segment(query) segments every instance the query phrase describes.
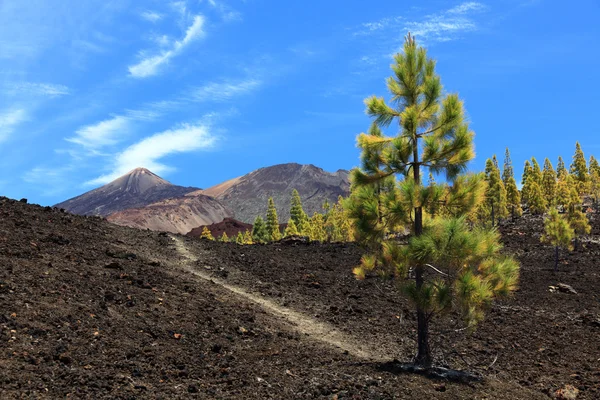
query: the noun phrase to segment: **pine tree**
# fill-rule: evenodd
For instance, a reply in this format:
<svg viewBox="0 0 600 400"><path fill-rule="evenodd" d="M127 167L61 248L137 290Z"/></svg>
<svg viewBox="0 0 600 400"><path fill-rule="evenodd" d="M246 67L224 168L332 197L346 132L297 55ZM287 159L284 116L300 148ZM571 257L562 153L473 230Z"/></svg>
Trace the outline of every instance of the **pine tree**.
<svg viewBox="0 0 600 400"><path fill-rule="evenodd" d="M281 239L281 234L276 210L273 199L271 196L268 201L267 215L266 226L267 233L270 241L277 241Z"/></svg>
<svg viewBox="0 0 600 400"><path fill-rule="evenodd" d="M532 180L530 184L529 201L528 203L529 207L529 211L533 214L543 214L547 208L547 204L541 187L536 181Z"/></svg>
<svg viewBox="0 0 600 400"><path fill-rule="evenodd" d="M250 230L246 230L243 235L243 244L246 245L251 245L253 244L253 240L251 231Z"/></svg>
<svg viewBox="0 0 600 400"><path fill-rule="evenodd" d="M575 250L578 246L578 237L585 234L589 234L591 231L591 227L589 223L588 219L585 213L578 208L575 208L567 214L567 218L570 226L573 229L575 242Z"/></svg>
<svg viewBox="0 0 600 400"><path fill-rule="evenodd" d="M568 174L568 170L567 172L563 159L559 155L558 159L556 172L557 174L557 179L560 179L562 175L563 176L565 176Z"/></svg>
<svg viewBox="0 0 600 400"><path fill-rule="evenodd" d="M524 166L524 170L522 176L522 180L521 184L522 186L521 195L521 199L526 205L529 201L530 191L530 186L532 181L530 178L532 171L531 165L529 161L530 160L526 160Z"/></svg>
<svg viewBox="0 0 600 400"><path fill-rule="evenodd" d="M297 229L297 236L305 233L300 228L306 228L307 226L308 217L304 210L303 210L300 196L297 190L293 189L292 193L290 213L291 218L294 222L294 224Z"/></svg>
<svg viewBox="0 0 600 400"><path fill-rule="evenodd" d="M570 167L570 174L574 177L578 193L582 196L586 189L586 184L588 180L588 170L584 154L579 143L580 142L576 142L576 148L575 153L573 157L573 161Z"/></svg>
<svg viewBox="0 0 600 400"><path fill-rule="evenodd" d="M571 201L571 188L569 182L573 179L567 179L571 177L569 177L565 169L565 172L562 172L559 176L556 187L554 203L557 207L561 208L563 211L567 210L569 205Z"/></svg>
<svg viewBox="0 0 600 400"><path fill-rule="evenodd" d="M215 240L211 233L211 231L206 227L208 226L204 226L200 236L200 238L214 241Z"/></svg>
<svg viewBox="0 0 600 400"><path fill-rule="evenodd" d="M590 173L589 180L590 185L589 186L589 194L593 202L594 208L597 213L599 208L600 194L600 170L592 169L592 172Z"/></svg>
<svg viewBox="0 0 600 400"><path fill-rule="evenodd" d="M229 238L227 234L225 233L227 232L223 232L222 236L219 239L220 242L224 242L225 243L229 242L230 239Z"/></svg>
<svg viewBox="0 0 600 400"><path fill-rule="evenodd" d="M600 165L596 159L593 155L591 155L589 160L588 167L588 171L589 175L593 175L591 174L595 171L599 173L600 175Z"/></svg>
<svg viewBox="0 0 600 400"><path fill-rule="evenodd" d="M265 243L270 240L264 220L261 216L257 216L254 221L252 233L252 238L254 243Z"/></svg>
<svg viewBox="0 0 600 400"><path fill-rule="evenodd" d="M510 149L506 148L502 176L503 181L506 191L507 206L513 218L516 216L522 216L521 197L515 181L512 164L510 156L509 150Z"/></svg>
<svg viewBox="0 0 600 400"><path fill-rule="evenodd" d="M471 230L463 215L478 205L474 195L482 192L482 175L461 176L473 154L473 135L464 119L463 105L456 94L442 94L440 79L435 72L435 61L427 58L425 49L417 47L415 40L409 34L404 45L404 51L396 55L392 68L395 74L386 82L396 109L388 105L383 98L371 97L366 100L367 111L379 126L389 126L394 120L399 123L399 135L392 137L360 134L357 145L364 151L361 159L370 154L377 154L381 165L371 171L355 169L352 173L353 193L348 209L360 229L382 239L377 252L364 256L361 266L356 269L357 277L377 263L383 268L394 267L396 277L406 282L405 291L414 303L417 311L417 353L414 364L427 368L433 363L429 345L429 322L434 316L448 311L455 306L460 310L470 326L482 318L484 306L496 295L508 294L515 288L518 277L518 265L513 259L500 256L498 252L500 248L498 234L492 230L479 229ZM421 171L426 167L436 174L443 173L451 184L459 182L457 189L448 188L445 200L448 213L458 217L424 219L423 211L442 191L421 184ZM412 236L407 246L392 240L384 240L386 227L402 225L410 226ZM374 188L374 184L398 175L407 177L382 196ZM462 189L474 185L473 194L465 193ZM409 279L409 271L413 271L415 280ZM424 273L433 267L431 275Z"/></svg>
<svg viewBox="0 0 600 400"><path fill-rule="evenodd" d="M538 185L542 186L542 173L539 165L535 157L531 157L531 177Z"/></svg>
<svg viewBox="0 0 600 400"><path fill-rule="evenodd" d="M244 239L243 235L241 231L239 231L236 237L236 238L235 242L239 245L243 245L244 243Z"/></svg>
<svg viewBox="0 0 600 400"><path fill-rule="evenodd" d="M309 235L311 241L316 241L323 242L327 241L327 233L325 229L325 219L323 214L317 213L315 212L313 216L310 219L310 237Z"/></svg>
<svg viewBox="0 0 600 400"><path fill-rule="evenodd" d="M287 224L287 226L284 233L284 237L298 236L299 234L295 223L293 218L290 218Z"/></svg>
<svg viewBox="0 0 600 400"><path fill-rule="evenodd" d="M495 226L496 222L508 215L506 204L507 194L501 178L496 158L495 156L490 160L489 158L486 162L486 166L485 171L487 184L486 195L486 208L491 220L492 226Z"/></svg>
<svg viewBox="0 0 600 400"><path fill-rule="evenodd" d="M330 242L346 242L353 241L353 232L352 225L347 212L344 207L344 200L341 195L338 198L338 202L330 206L325 217L325 229L327 236L327 240Z"/></svg>
<svg viewBox="0 0 600 400"><path fill-rule="evenodd" d="M553 205L555 200L556 192L556 173L553 168L551 163L547 157L544 162L544 166L542 174L542 189L546 203L549 206Z"/></svg>
<svg viewBox="0 0 600 400"><path fill-rule="evenodd" d="M571 242L574 235L573 230L566 219L559 214L557 210L553 208L549 212L544 224L545 234L541 237L541 241L555 246L555 271L558 271L559 251L559 247L572 249Z"/></svg>

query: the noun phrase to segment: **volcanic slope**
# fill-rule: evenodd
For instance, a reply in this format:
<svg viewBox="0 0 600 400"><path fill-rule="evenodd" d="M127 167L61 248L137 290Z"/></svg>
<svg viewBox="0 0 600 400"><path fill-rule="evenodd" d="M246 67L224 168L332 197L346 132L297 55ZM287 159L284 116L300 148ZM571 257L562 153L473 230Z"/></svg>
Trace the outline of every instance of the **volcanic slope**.
<svg viewBox="0 0 600 400"><path fill-rule="evenodd" d="M326 200L332 203L337 201L339 196L347 196L349 192L349 171L341 170L331 173L312 165L304 165L293 163L288 163L262 168L243 176L222 183L202 191L202 193L217 198L233 211L235 219L247 223L252 223L259 214L265 218L268 198L273 197L281 224L287 222L289 218L289 214L291 193L293 189L298 190L305 210L310 216L315 212L322 212L322 205Z"/></svg>
<svg viewBox="0 0 600 400"><path fill-rule="evenodd" d="M200 226L218 223L234 214L219 201L209 196L203 195L195 191L184 196L167 199L142 207L123 210L112 214L107 217L109 221L119 225L151 230L185 234Z"/></svg>
<svg viewBox="0 0 600 400"><path fill-rule="evenodd" d="M598 252L597 246L586 242L586 251L577 253L579 278L568 265L559 277L575 287L580 295L547 292L548 273L532 269L516 298L496 306L473 341L460 332L453 332L444 353L452 366L460 366L460 356L468 362L485 360L487 380L468 385L428 380L421 376L390 373L368 349L404 360L410 359L414 323L412 311L398 298L394 285L374 279L358 282L350 274L351 267L360 261L361 250L353 245L297 245L280 243L263 246L242 246L200 240L117 226L96 217L81 217L0 197L0 399L29 397L116 398L242 398L246 399L323 398L391 399L395 398L490 399L541 399L565 382L579 386L581 399L593 398L598 389L592 360L599 343L592 316L597 314L597 275L592 274L593 255ZM534 261L553 254L551 249L537 246ZM533 333L516 328L522 323L540 325ZM578 350L575 345L586 335L587 347ZM356 343L361 352L348 351L347 343ZM561 337L568 333L573 346ZM322 332L330 326L334 333ZM584 316L578 309L588 309Z"/></svg>
<svg viewBox="0 0 600 400"><path fill-rule="evenodd" d="M55 205L55 207L62 208L74 214L83 215L94 215L107 216L115 212L131 208L138 208L166 199L181 196L200 189L192 187L185 187L174 185L144 168L137 168L103 186Z"/></svg>

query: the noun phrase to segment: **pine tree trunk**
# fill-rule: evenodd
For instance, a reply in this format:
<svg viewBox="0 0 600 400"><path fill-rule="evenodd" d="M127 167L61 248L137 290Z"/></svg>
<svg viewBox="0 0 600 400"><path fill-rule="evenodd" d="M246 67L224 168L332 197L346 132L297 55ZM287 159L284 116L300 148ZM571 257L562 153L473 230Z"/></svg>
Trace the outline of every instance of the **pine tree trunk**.
<svg viewBox="0 0 600 400"><path fill-rule="evenodd" d="M559 251L559 247L557 246L555 246L555 265L554 272L557 272L558 270Z"/></svg>
<svg viewBox="0 0 600 400"><path fill-rule="evenodd" d="M430 367L432 363L432 359L429 346L428 325L428 321L426 313L419 304L417 307L417 330L418 336L417 340L418 346L418 350L415 362L416 365L424 367ZM413 153L413 176L416 185L420 185L420 170L418 148L415 142ZM415 231L415 236L419 236L423 234L422 207L417 207L414 209L415 213L414 225ZM424 269L423 265L417 265L415 268L416 282L416 289L419 295L424 283L423 277Z"/></svg>

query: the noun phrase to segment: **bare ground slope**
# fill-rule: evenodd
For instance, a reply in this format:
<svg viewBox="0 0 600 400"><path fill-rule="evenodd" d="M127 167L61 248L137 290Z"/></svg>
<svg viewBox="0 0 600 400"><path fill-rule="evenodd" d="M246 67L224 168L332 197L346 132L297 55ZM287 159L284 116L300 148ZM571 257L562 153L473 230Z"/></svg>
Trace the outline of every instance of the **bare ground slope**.
<svg viewBox="0 0 600 400"><path fill-rule="evenodd" d="M75 216L2 198L0 202L0 398L173 398L344 398L367 399L415 398L469 399L474 398L513 399L542 398L565 383L572 383L582 390L579 398L594 398L598 393L598 328L594 322L598 315L598 278L594 261L599 250L595 244L573 255L558 277L546 271L543 257L551 255L551 249L527 244L536 254L522 256L525 270L522 288L514 299L496 306L472 339L454 331L454 347L438 349L453 367L463 367L461 359L488 376L484 383L465 385L439 382L412 375L397 375L382 370L379 355L408 359L412 351L412 312L396 295L392 284L374 280L356 282L349 272L360 256L360 249L351 245L246 246L213 243L177 236L177 243L167 235L116 226L100 219ZM559 279L576 287L578 296L547 292L547 286ZM327 339L327 332L304 328L306 321L338 331L338 343ZM350 342L368 350L366 355L343 347Z"/></svg>

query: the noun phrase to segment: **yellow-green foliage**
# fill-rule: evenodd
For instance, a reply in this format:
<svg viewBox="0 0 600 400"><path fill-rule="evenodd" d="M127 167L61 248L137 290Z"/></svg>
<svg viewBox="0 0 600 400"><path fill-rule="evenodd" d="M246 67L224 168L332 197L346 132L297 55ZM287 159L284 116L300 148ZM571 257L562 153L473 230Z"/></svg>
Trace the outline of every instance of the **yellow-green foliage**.
<svg viewBox="0 0 600 400"><path fill-rule="evenodd" d="M553 168L551 163L547 157L544 162L544 167L542 173L542 189L547 206L551 206L555 203L557 179L556 174Z"/></svg>
<svg viewBox="0 0 600 400"><path fill-rule="evenodd" d="M211 233L211 231L205 226L204 226L200 236L200 238L204 239L213 240L213 241L215 240Z"/></svg>
<svg viewBox="0 0 600 400"><path fill-rule="evenodd" d="M579 195L581 195L585 192L586 186L588 179L588 170L584 154L579 143L580 142L576 142L576 148L575 153L573 156L573 161L570 167L570 173L574 178L577 189Z"/></svg>
<svg viewBox="0 0 600 400"><path fill-rule="evenodd" d="M514 176L512 164L510 156L509 149L506 147L504 164L502 176L503 181L506 191L507 204L507 208L513 217L522 215L521 196L517 187L516 182Z"/></svg>
<svg viewBox="0 0 600 400"><path fill-rule="evenodd" d="M293 218L290 218L287 224L287 226L284 233L284 237L297 236L299 235L299 233Z"/></svg>
<svg viewBox="0 0 600 400"><path fill-rule="evenodd" d="M547 205L542 189L538 183L534 180L529 181L529 186L528 201L529 209L532 214L542 214L546 211Z"/></svg>
<svg viewBox="0 0 600 400"><path fill-rule="evenodd" d="M416 303L419 351L414 361L419 365L430 366L431 355L426 344L428 323L434 315L451 310L455 305L471 326L482 318L483 310L492 297L509 293L517 286L519 265L512 259L501 257L497 232L471 228L465 216L473 213L483 200L486 184L481 174L464 176L467 163L474 157L473 134L464 116L463 104L458 95L443 93L440 78L435 71L435 61L427 57L426 50L418 46L409 34L402 52L394 56L393 75L386 81L392 101L374 96L366 99L367 114L373 117L376 127L358 136L357 142L361 152L361 168L352 171L352 192L347 209L355 224L358 238L367 245L368 254L354 271L357 278L365 278L370 272L382 270L385 275L391 274L404 281L407 295ZM444 175L449 185L422 184L422 175L428 172ZM388 235L404 227L412 236L407 244L400 244ZM386 137L378 127L398 126L396 136ZM444 206L438 209L436 203L442 201ZM498 174L498 187L502 187ZM435 218L427 215L428 209Z"/></svg>
<svg viewBox="0 0 600 400"><path fill-rule="evenodd" d="M324 208L326 212L325 217L325 229L329 242L349 242L354 240L354 231L353 226L350 220L348 211L344 207L344 199L340 195L337 200L339 201L331 206Z"/></svg>
<svg viewBox="0 0 600 400"><path fill-rule="evenodd" d="M267 228L263 219L261 216L257 216L254 221L252 233L252 238L254 243L265 243L270 241L270 236L267 231Z"/></svg>
<svg viewBox="0 0 600 400"><path fill-rule="evenodd" d="M243 238L243 244L245 245L249 245L253 244L253 240L251 231L250 230L246 230L244 233Z"/></svg>
<svg viewBox="0 0 600 400"><path fill-rule="evenodd" d="M267 217L266 224L266 229L268 237L270 241L276 241L281 239L281 235L277 213L274 203L273 199L271 196L268 201Z"/></svg>
<svg viewBox="0 0 600 400"><path fill-rule="evenodd" d="M229 242L230 239L229 238L227 234L225 233L227 232L223 232L222 236L219 239L220 242Z"/></svg>
<svg viewBox="0 0 600 400"><path fill-rule="evenodd" d="M585 213L580 210L581 209L576 208L568 213L567 217L569 224L573 230L574 234L577 236L590 233L591 229L588 219Z"/></svg>
<svg viewBox="0 0 600 400"><path fill-rule="evenodd" d="M558 247L572 249L571 242L574 236L574 232L568 221L555 209L551 209L545 220L544 225L545 234L541 237L541 241L552 245Z"/></svg>
<svg viewBox="0 0 600 400"><path fill-rule="evenodd" d="M236 241L235 239L236 244L241 245L245 244L244 243L244 237L242 233L243 232L238 232L237 236L236 237Z"/></svg>
<svg viewBox="0 0 600 400"><path fill-rule="evenodd" d="M310 228L309 237L311 241L318 241L323 242L327 241L327 233L325 229L325 219L323 215L315 212L313 216L310 219Z"/></svg>

